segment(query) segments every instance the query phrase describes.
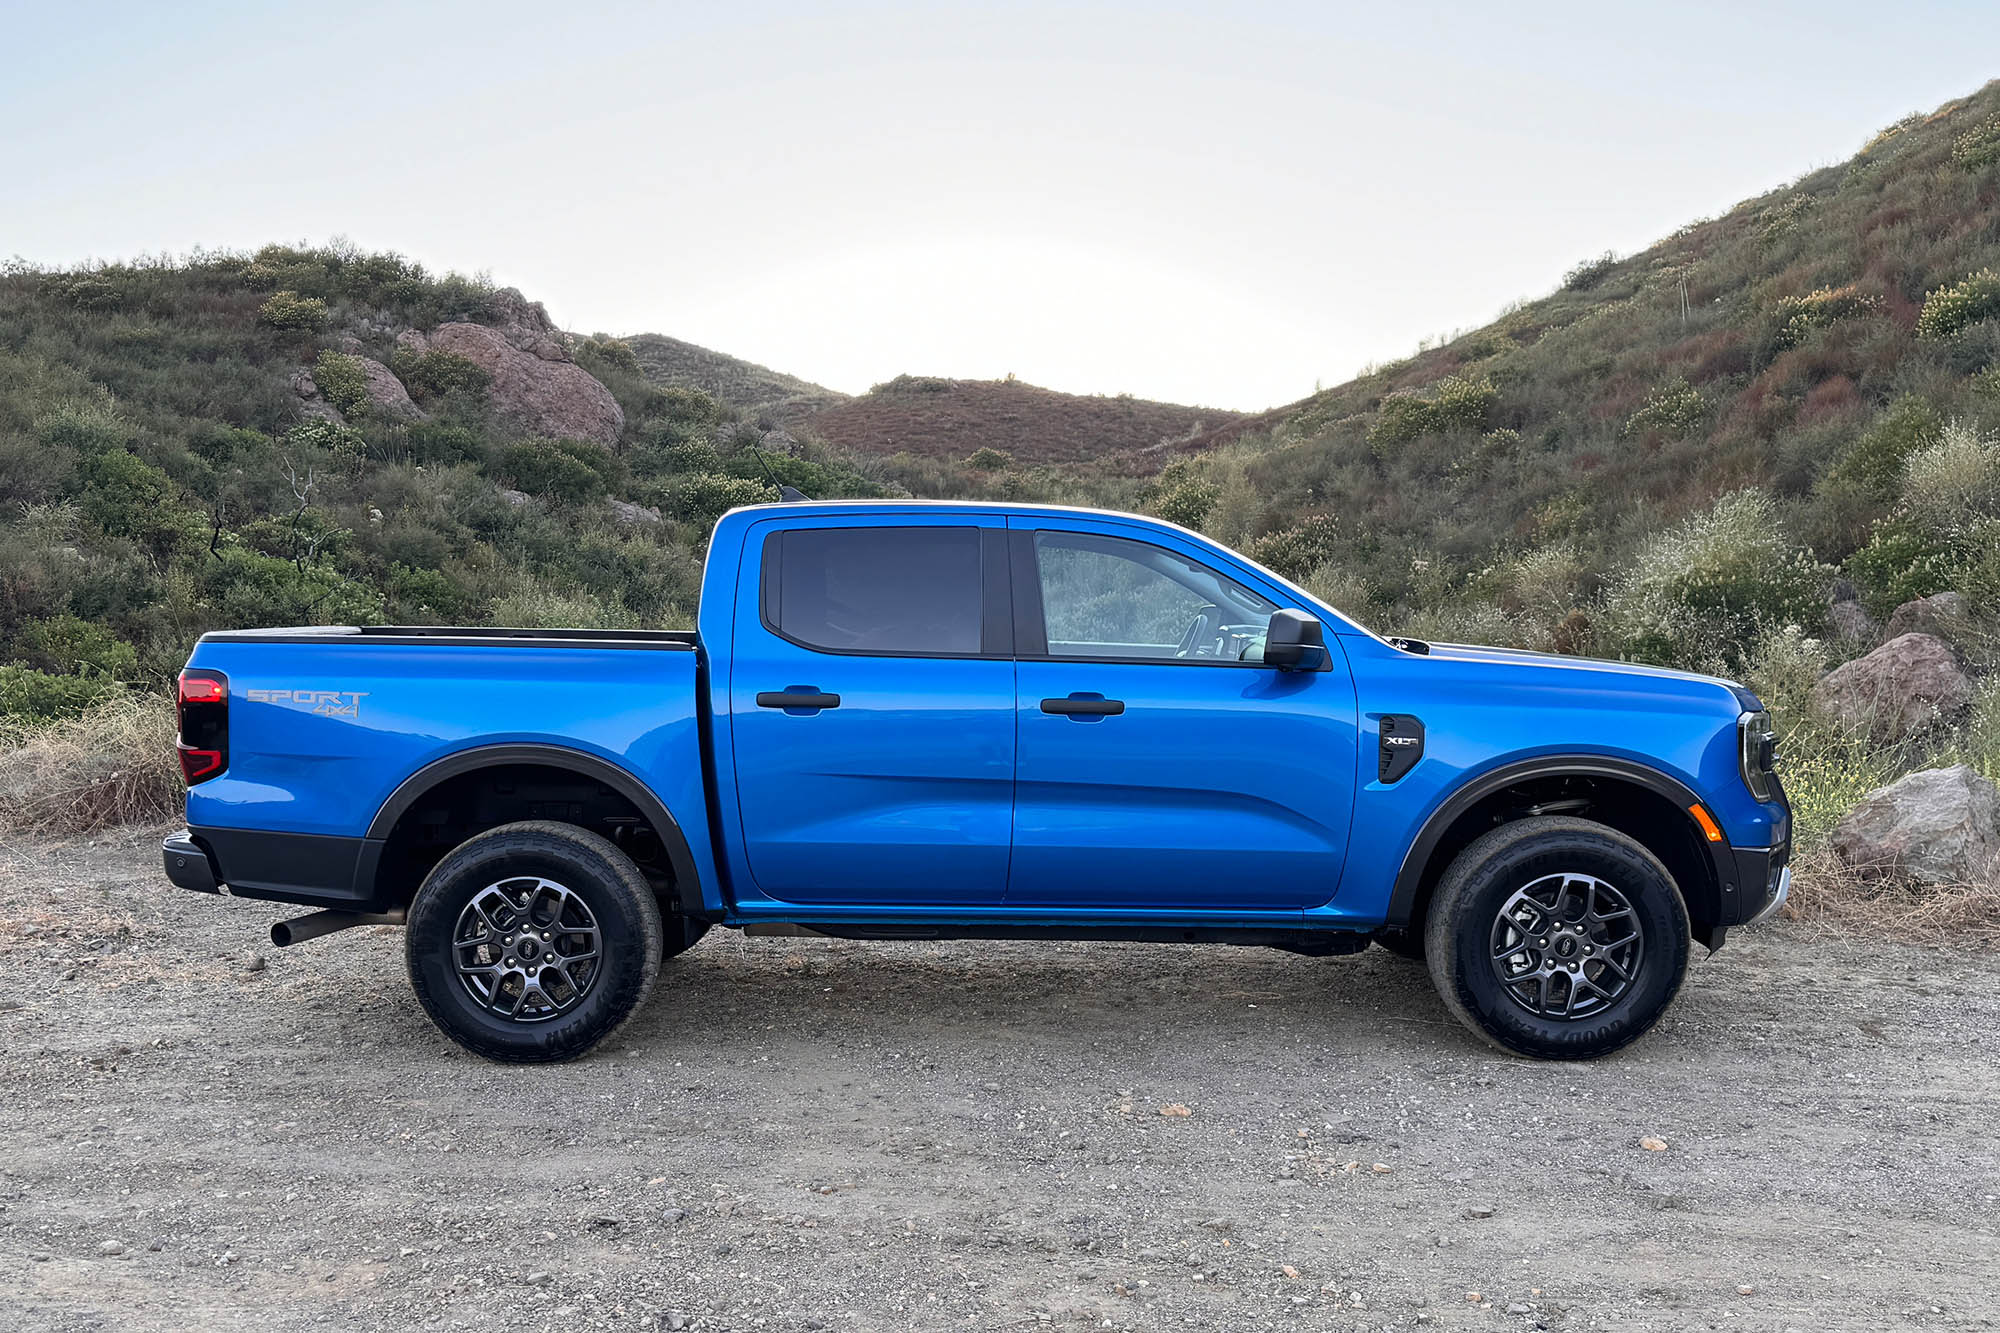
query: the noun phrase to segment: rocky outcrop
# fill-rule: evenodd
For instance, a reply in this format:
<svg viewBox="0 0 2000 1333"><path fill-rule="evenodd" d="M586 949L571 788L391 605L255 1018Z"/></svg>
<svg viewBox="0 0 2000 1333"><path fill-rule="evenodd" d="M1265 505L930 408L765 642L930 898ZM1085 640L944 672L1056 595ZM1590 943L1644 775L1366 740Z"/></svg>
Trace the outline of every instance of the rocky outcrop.
<svg viewBox="0 0 2000 1333"><path fill-rule="evenodd" d="M366 357L357 357L365 376L366 411L380 420L423 420L428 415L414 403L404 385L389 367L383 363Z"/></svg>
<svg viewBox="0 0 2000 1333"><path fill-rule="evenodd" d="M1961 715L1970 704L1974 688L1948 645L1928 634L1910 633L1894 638L1863 657L1840 666L1819 681L1811 693L1814 706L1832 721L1866 732L1878 744L1895 741Z"/></svg>
<svg viewBox="0 0 2000 1333"><path fill-rule="evenodd" d="M1886 634L1891 639L1907 633L1923 633L1940 639L1948 644L1956 645L1966 628L1968 613L1964 597L1957 592L1947 591L1906 602L1898 606L1889 619Z"/></svg>
<svg viewBox="0 0 2000 1333"><path fill-rule="evenodd" d="M1865 875L1901 878L1936 887L1988 882L2000 867L2000 789L1965 764L1949 768L1916 772L1872 793L1836 827L1830 839L1839 860Z"/></svg>
<svg viewBox="0 0 2000 1333"><path fill-rule="evenodd" d="M644 526L657 525L663 521L661 511L656 508L618 499L612 497L607 503L615 519L623 524Z"/></svg>
<svg viewBox="0 0 2000 1333"><path fill-rule="evenodd" d="M488 400L495 413L518 429L532 434L615 443L624 425L622 409L606 387L573 361L566 341L539 303L528 302L519 292L508 288L493 295L498 324L446 323L426 334L410 331L399 336L398 345L414 353L436 348L475 362L489 377Z"/></svg>
<svg viewBox="0 0 2000 1333"><path fill-rule="evenodd" d="M425 420L428 415L414 403L401 381L387 365L367 357L349 354L360 366L364 376L364 402L358 414L381 420ZM312 371L302 368L293 373L290 383L291 390L301 401L301 412L308 417L316 417L345 424L347 417L325 398Z"/></svg>
<svg viewBox="0 0 2000 1333"><path fill-rule="evenodd" d="M336 409L324 399L310 370L301 368L293 372L290 382L291 391L300 399L300 410L302 415L310 419L315 418L341 423L343 419Z"/></svg>
<svg viewBox="0 0 2000 1333"><path fill-rule="evenodd" d="M1859 601L1851 600L1833 602L1827 613L1827 623L1834 638L1850 645L1865 645L1878 642L1879 626Z"/></svg>

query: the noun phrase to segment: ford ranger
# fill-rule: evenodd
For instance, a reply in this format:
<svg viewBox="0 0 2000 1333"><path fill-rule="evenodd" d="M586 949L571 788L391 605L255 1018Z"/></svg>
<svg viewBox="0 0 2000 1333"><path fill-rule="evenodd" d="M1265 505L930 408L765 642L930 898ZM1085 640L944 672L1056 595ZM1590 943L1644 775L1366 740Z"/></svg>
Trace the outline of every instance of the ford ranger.
<svg viewBox="0 0 2000 1333"><path fill-rule="evenodd" d="M1189 530L1142 517L1076 509L976 503L818 502L742 507L714 528L695 632L324 626L207 633L177 684L188 827L164 842L166 875L179 887L318 908L272 928L280 946L364 923L404 923L408 974L424 1010L457 1043L495 1061L555 1061L583 1054L638 1010L662 965L714 928L860 939L1041 939L1235 943L1332 956L1378 945L1426 964L1447 1009L1494 1046L1534 1058L1591 1058L1623 1047L1653 1026L1680 988L1692 948L1773 914L1787 896L1790 822L1766 712L1739 684L1641 665L1378 637L1283 578Z"/></svg>

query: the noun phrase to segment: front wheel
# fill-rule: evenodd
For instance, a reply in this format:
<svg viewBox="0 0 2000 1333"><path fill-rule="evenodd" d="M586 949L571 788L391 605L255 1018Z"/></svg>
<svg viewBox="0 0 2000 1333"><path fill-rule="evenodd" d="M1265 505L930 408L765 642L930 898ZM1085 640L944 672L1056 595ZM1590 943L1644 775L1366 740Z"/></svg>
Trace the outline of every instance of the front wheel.
<svg viewBox="0 0 2000 1333"><path fill-rule="evenodd" d="M498 827L467 840L437 864L418 891L408 914L406 952L409 974L418 999L437 1026L461 1046L491 1060L513 1063L556 1062L578 1057L611 1034L641 1006L658 973L665 946L661 916L651 888L637 866L607 839L569 824L524 821Z"/></svg>
<svg viewBox="0 0 2000 1333"><path fill-rule="evenodd" d="M1434 983L1453 1014L1491 1044L1512 1053L1546 1059L1591 1059L1616 1051L1650 1030L1680 989L1689 957L1690 927L1684 904L1670 873L1643 845L1612 828L1576 817L1536 817L1502 825L1474 841L1451 864L1433 897L1425 932L1426 956Z"/></svg>

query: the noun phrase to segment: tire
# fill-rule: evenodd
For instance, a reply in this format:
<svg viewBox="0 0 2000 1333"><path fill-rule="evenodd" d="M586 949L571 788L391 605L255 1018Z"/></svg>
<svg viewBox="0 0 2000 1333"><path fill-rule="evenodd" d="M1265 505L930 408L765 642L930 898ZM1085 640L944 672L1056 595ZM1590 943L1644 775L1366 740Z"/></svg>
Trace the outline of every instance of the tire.
<svg viewBox="0 0 2000 1333"><path fill-rule="evenodd" d="M1373 937L1374 943L1386 951L1402 959L1418 962L1425 962L1426 954L1425 936L1421 931L1383 930Z"/></svg>
<svg viewBox="0 0 2000 1333"><path fill-rule="evenodd" d="M1674 879L1657 858L1632 838L1599 823L1572 817L1536 817L1505 824L1478 838L1453 861L1433 896L1425 931L1427 961L1437 990L1452 1013L1487 1042L1506 1052L1542 1059L1592 1060L1622 1048L1649 1030L1680 991L1690 951L1689 918ZM1623 938L1636 925L1636 942Z"/></svg>
<svg viewBox="0 0 2000 1333"><path fill-rule="evenodd" d="M420 886L407 916L406 960L418 1001L441 1031L469 1051L500 1063L547 1063L575 1059L612 1034L640 1008L658 975L666 941L653 889L635 865L607 839L574 826L549 821L502 825L467 840L440 861Z"/></svg>
<svg viewBox="0 0 2000 1333"><path fill-rule="evenodd" d="M663 919L663 941L661 957L663 962L678 956L695 946L706 934L711 927L709 922L677 914L668 914Z"/></svg>

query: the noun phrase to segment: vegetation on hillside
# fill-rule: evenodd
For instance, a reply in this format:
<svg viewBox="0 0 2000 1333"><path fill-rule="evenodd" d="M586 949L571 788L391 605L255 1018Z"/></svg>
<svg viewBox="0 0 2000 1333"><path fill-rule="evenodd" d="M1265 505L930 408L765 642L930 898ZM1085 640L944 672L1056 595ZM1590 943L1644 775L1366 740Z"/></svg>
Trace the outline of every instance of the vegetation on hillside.
<svg viewBox="0 0 2000 1333"><path fill-rule="evenodd" d="M209 627L338 622L686 624L694 607L702 546L714 518L730 506L771 497L770 475L818 494L876 494L875 483L808 447L801 456L760 457L757 432L708 394L652 385L623 343L581 339L573 354L619 398L628 424L615 446L511 434L487 408L485 375L462 357L397 348L397 330L497 318L494 291L480 279L434 274L392 255L272 246L251 255L213 253L53 273L16 262L0 273L0 719L72 715L129 684L160 686L183 663L192 640ZM426 414L421 420L370 413L360 357L388 363ZM291 385L308 370L333 413L312 414Z"/></svg>
<svg viewBox="0 0 2000 1333"><path fill-rule="evenodd" d="M685 625L693 613L703 541L722 510L771 495L772 477L813 494L1048 500L1145 509L1233 544L1382 631L1660 662L1746 677L1782 714L1802 829L1822 829L1870 787L1918 763L1961 757L2000 777L2000 697L1989 683L1965 726L1885 751L1814 718L1806 698L1826 669L1874 645L1830 610L1848 592L1879 619L1907 599L1953 589L1972 609L1957 648L1990 682L2000 654L2000 84L1890 127L1848 161L1683 229L1641 254L1581 262L1551 295L1510 308L1497 321L1290 407L1251 418L1120 398L1075 398L1021 384L900 376L855 399L666 338L577 338L572 354L618 398L627 424L613 444L521 436L489 411L483 373L457 356L399 348L398 330L502 318L489 284L339 247L214 254L52 272L17 263L0 272L0 724L19 731L165 680L210 626L349 621ZM364 356L387 364L425 415L372 415ZM291 386L309 371L328 410L311 411Z"/></svg>

